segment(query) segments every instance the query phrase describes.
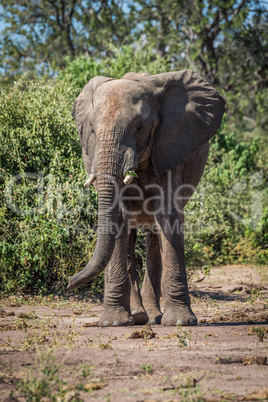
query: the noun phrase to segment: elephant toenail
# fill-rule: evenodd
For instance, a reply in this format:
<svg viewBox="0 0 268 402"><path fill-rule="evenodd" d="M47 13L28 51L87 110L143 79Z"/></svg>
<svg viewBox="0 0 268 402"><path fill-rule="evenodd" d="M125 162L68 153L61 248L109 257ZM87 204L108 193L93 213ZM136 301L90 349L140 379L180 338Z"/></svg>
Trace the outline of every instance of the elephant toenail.
<svg viewBox="0 0 268 402"><path fill-rule="evenodd" d="M180 319L176 321L176 325L180 325L184 326L187 325L186 321L182 319Z"/></svg>
<svg viewBox="0 0 268 402"><path fill-rule="evenodd" d="M195 318L190 318L188 321L188 325L191 326L197 325L197 319Z"/></svg>
<svg viewBox="0 0 268 402"><path fill-rule="evenodd" d="M123 325L120 321L116 320L114 322L113 320L112 326L122 326Z"/></svg>
<svg viewBox="0 0 268 402"><path fill-rule="evenodd" d="M100 326L104 327L108 327L109 326L108 321L103 321Z"/></svg>

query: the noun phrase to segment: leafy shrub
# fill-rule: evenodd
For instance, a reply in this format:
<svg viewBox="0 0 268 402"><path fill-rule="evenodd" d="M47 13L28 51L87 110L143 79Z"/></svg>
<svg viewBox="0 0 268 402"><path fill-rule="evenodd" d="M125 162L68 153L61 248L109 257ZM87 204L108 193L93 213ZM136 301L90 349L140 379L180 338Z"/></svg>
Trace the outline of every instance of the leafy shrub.
<svg viewBox="0 0 268 402"><path fill-rule="evenodd" d="M260 138L256 137L250 142L239 141L234 133L229 131L228 121L225 117L220 130L212 139L208 161L204 174L196 191L186 208L186 256L190 265L204 265L249 262L259 264L267 264L267 246L268 242L267 231L268 224L267 215L268 208L267 201L267 186L265 182L265 167L260 156L262 143ZM187 226L193 227L197 226L197 230L187 232ZM198 220L199 225L194 221Z"/></svg>
<svg viewBox="0 0 268 402"><path fill-rule="evenodd" d="M66 285L66 278L84 265L95 246L95 228L97 224L97 196L93 189L84 190L83 186L86 176L81 157L81 149L74 121L70 112L77 93L72 86L61 81L29 80L25 76L12 86L1 90L0 120L1 128L1 147L0 151L1 169L0 185L1 189L0 232L1 267L1 288L9 291L18 290L48 290L52 287L59 289Z"/></svg>
<svg viewBox="0 0 268 402"><path fill-rule="evenodd" d="M92 77L98 75L107 76L115 78L121 78L125 74L132 71L137 73L142 72L146 72L154 74L170 71L170 64L168 60L155 54L151 48L143 49L139 47L135 48L130 46L122 46L121 50L114 49L113 56L107 56L99 60L94 59L90 57L81 56L71 61L68 57L66 60L67 65L65 69L60 72L59 77L61 79L63 78L68 80L75 86L82 89Z"/></svg>

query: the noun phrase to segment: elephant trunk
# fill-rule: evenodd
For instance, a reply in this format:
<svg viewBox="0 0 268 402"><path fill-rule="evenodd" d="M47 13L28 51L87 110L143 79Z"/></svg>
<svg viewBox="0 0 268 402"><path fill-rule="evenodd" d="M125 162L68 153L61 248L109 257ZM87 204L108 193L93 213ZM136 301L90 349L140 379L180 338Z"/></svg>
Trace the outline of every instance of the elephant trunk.
<svg viewBox="0 0 268 402"><path fill-rule="evenodd" d="M109 176L107 175L98 174L97 180L98 186L98 229L97 242L94 253L91 259L84 269L75 275L69 278L67 290L74 289L89 282L90 281L104 270L112 255L115 245L116 231L118 227L118 219L119 211L117 190L118 191L117 183L114 179L117 175L114 174Z"/></svg>

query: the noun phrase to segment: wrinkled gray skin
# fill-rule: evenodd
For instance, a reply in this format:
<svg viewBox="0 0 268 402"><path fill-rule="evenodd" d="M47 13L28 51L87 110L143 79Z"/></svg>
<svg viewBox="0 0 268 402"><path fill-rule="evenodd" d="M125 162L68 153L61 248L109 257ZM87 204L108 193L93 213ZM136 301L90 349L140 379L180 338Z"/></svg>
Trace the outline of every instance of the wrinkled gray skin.
<svg viewBox="0 0 268 402"><path fill-rule="evenodd" d="M96 77L90 80L74 103L73 111L81 141L84 163L90 177L96 177L94 184L98 191L99 202L98 217L98 236L94 255L84 269L69 279L68 289L74 289L88 282L105 269L105 285L104 310L99 321L100 326L113 326L141 324L148 322L166 325L197 325L197 320L191 309L185 268L183 231L172 230L175 223L183 224L183 208L193 192L192 187L184 190L176 199L182 210L178 212L174 202L169 203L179 185L186 184L196 187L202 175L208 155L209 141L221 124L225 102L217 92L195 72L187 70L156 75L129 73L119 80L105 77ZM148 230L146 239L147 267L141 293L139 291L135 263L134 250L136 238L136 228L145 226ZM137 191L133 188L133 184L139 185L145 195L145 202L140 200L117 202L113 208L109 208L116 197L114 181L120 190L125 189L124 195L137 196ZM138 176L128 185L124 184L125 173L130 170L135 170ZM160 185L163 190L164 208L156 192L154 184ZM118 237L110 229L121 224L121 233ZM161 313L159 299L162 294L164 305L164 314ZM152 213L144 213L144 204ZM128 222L132 228L128 231Z"/></svg>

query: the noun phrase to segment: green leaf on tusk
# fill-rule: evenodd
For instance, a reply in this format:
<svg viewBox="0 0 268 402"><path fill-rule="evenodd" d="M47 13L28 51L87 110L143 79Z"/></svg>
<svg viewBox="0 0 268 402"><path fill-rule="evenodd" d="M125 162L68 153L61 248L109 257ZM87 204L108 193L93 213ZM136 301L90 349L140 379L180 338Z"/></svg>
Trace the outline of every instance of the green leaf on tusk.
<svg viewBox="0 0 268 402"><path fill-rule="evenodd" d="M135 172L131 170L132 171L128 171L125 173L125 177L129 175L137 178L139 177Z"/></svg>

